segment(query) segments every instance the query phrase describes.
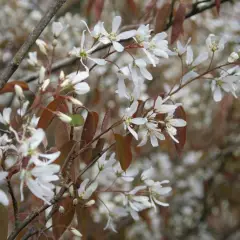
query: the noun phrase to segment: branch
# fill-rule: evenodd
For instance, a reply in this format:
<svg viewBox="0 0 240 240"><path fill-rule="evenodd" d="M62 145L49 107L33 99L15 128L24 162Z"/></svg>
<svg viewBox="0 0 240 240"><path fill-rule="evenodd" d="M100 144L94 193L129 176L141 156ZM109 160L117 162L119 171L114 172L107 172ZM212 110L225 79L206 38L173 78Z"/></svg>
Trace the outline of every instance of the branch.
<svg viewBox="0 0 240 240"><path fill-rule="evenodd" d="M61 7L67 0L55 0L53 4L49 7L47 12L46 13L35 28L29 35L24 43L15 55L11 61L3 71L0 77L0 89L4 86L12 75L18 68L20 64L29 50L38 38L42 32L43 31L54 16Z"/></svg>
<svg viewBox="0 0 240 240"><path fill-rule="evenodd" d="M52 72L58 71L58 70L71 65L75 64L78 59L79 58L74 57L72 58L67 58L59 61L54 64L53 63ZM211 4L201 8L198 8L198 5L194 5L192 10L185 16L185 19L187 19L202 12L211 8L215 7L215 3L216 2L212 3ZM21 79L21 80L29 83L35 80L39 77L39 73L35 73L26 77ZM111 46L111 44L107 44L107 45L102 46L94 50L93 53L106 49L110 46ZM172 26L173 22L174 21L170 21L164 30L165 31L169 29ZM230 0L222 0L221 3L230 2L232 1ZM119 41L121 42L125 42L130 40L128 39L127 40ZM128 28L127 26L127 30L131 30ZM132 25L135 27L136 27L136 25Z"/></svg>

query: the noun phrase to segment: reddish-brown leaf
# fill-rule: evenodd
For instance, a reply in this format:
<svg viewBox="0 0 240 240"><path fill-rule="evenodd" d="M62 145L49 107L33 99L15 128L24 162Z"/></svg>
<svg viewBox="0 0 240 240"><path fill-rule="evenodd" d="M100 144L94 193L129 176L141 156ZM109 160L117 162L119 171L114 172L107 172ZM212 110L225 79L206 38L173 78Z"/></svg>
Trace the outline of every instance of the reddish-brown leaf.
<svg viewBox="0 0 240 240"><path fill-rule="evenodd" d="M29 90L28 84L26 82L20 81L14 81L6 83L2 89L0 89L0 94L8 92L13 92L15 91L14 87L15 85L19 85L23 90Z"/></svg>
<svg viewBox="0 0 240 240"><path fill-rule="evenodd" d="M131 146L132 137L131 135L123 136L119 134L115 134L116 146L116 154L117 158L120 163L121 167L124 171L126 171L130 165L132 161L132 157Z"/></svg>
<svg viewBox="0 0 240 240"><path fill-rule="evenodd" d="M219 15L220 10L221 0L215 0L216 8Z"/></svg>
<svg viewBox="0 0 240 240"><path fill-rule="evenodd" d="M93 153L92 154L94 158L100 153L101 153L101 152L103 149L105 143L105 139L104 138L100 138L97 142L97 143L94 149L93 148Z"/></svg>
<svg viewBox="0 0 240 240"><path fill-rule="evenodd" d="M183 33L184 32L183 25L185 19L186 7L184 4L180 3L175 15L175 17L173 21L172 31L171 38L171 43L173 43L178 39L179 35Z"/></svg>
<svg viewBox="0 0 240 240"><path fill-rule="evenodd" d="M186 126L184 127L178 127L177 129L177 133L176 138L178 139L179 143L175 143L175 146L177 151L180 156L182 152L186 141L186 132L187 128ZM176 118L178 118L182 119L186 121L186 114L182 106L179 106L175 111L174 115L175 115Z"/></svg>
<svg viewBox="0 0 240 240"><path fill-rule="evenodd" d="M162 6L163 7L157 10L156 18L155 29L155 33L157 33L161 32L165 29L166 23L169 17L171 10L171 4L172 3L168 2Z"/></svg>
<svg viewBox="0 0 240 240"><path fill-rule="evenodd" d="M59 213L58 211L54 214L52 219L53 223L53 234L55 238L55 239L59 239L71 223L74 216L75 211L75 207L73 206L73 202L71 198L70 197L66 197L58 203L57 204L57 208L60 208L58 207L63 206L65 210L65 212L63 213Z"/></svg>
<svg viewBox="0 0 240 240"><path fill-rule="evenodd" d="M97 129L98 121L99 118L97 113L95 112L88 112L88 115L85 121L82 132L81 139L80 149L84 148L84 146L91 142L95 135ZM81 157L84 162L89 162L92 156L92 149L89 145L89 148L81 154Z"/></svg>
<svg viewBox="0 0 240 240"><path fill-rule="evenodd" d="M111 111L112 110L108 109L105 114L103 119L101 128L101 132L104 132L108 127L111 117Z"/></svg>
<svg viewBox="0 0 240 240"><path fill-rule="evenodd" d="M95 135L97 129L98 121L98 114L95 112L88 112L88 114L84 124L82 133L81 138L81 148L83 147L90 142L91 142Z"/></svg>
<svg viewBox="0 0 240 240"><path fill-rule="evenodd" d="M95 7L96 21L98 21L101 17L102 12L103 10L104 4L104 0L95 0Z"/></svg>
<svg viewBox="0 0 240 240"><path fill-rule="evenodd" d="M55 146L59 149L67 142L70 140L69 131L69 126L65 123L61 121L62 120L56 118L55 120L54 118L55 126L55 133L54 131L55 137Z"/></svg>
<svg viewBox="0 0 240 240"><path fill-rule="evenodd" d="M65 107L64 109L63 105L66 105L64 99L60 97L58 97L51 102L48 105L43 111L40 117L38 124L38 128L46 129L49 125L52 120L55 116L55 114L53 112L58 110L59 108L61 111L65 111Z"/></svg>
<svg viewBox="0 0 240 240"><path fill-rule="evenodd" d="M95 0L89 0L86 8L87 12L87 17L89 15L95 2Z"/></svg>
<svg viewBox="0 0 240 240"><path fill-rule="evenodd" d="M129 7L135 15L136 13L137 15L137 7L134 1L135 0L126 0L127 3Z"/></svg>

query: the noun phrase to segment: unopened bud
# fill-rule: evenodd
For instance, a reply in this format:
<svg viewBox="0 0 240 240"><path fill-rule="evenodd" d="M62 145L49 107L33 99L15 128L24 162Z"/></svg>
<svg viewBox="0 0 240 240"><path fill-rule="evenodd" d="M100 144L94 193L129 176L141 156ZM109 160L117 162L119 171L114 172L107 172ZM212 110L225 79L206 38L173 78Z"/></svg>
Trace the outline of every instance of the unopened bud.
<svg viewBox="0 0 240 240"><path fill-rule="evenodd" d="M239 59L239 57L238 53L234 52L232 52L228 58L228 62L231 63L232 63Z"/></svg>
<svg viewBox="0 0 240 240"><path fill-rule="evenodd" d="M52 43L52 46L55 47L57 46L58 42L57 38L56 40L55 38Z"/></svg>
<svg viewBox="0 0 240 240"><path fill-rule="evenodd" d="M71 226L70 230L75 236L82 237L82 234L76 229L72 227Z"/></svg>
<svg viewBox="0 0 240 240"><path fill-rule="evenodd" d="M44 80L46 70L42 65L39 72L39 83L42 84Z"/></svg>
<svg viewBox="0 0 240 240"><path fill-rule="evenodd" d="M18 85L16 85L18 84L14 85L15 92L17 96L18 96L20 100L23 100L25 97L23 93L23 92L22 88Z"/></svg>
<svg viewBox="0 0 240 240"><path fill-rule="evenodd" d="M72 118L65 114L61 112L56 112L56 114L63 122L70 123L72 120Z"/></svg>
<svg viewBox="0 0 240 240"><path fill-rule="evenodd" d="M40 50L43 54L47 55L47 48L48 50L47 44L42 40L38 39L37 38L36 43L38 46Z"/></svg>
<svg viewBox="0 0 240 240"><path fill-rule="evenodd" d="M77 99L73 97L69 97L68 99L74 104L80 106L84 105L82 103L82 102Z"/></svg>
<svg viewBox="0 0 240 240"><path fill-rule="evenodd" d="M60 86L63 87L67 87L65 86L69 85L69 79L66 79L63 83L62 82Z"/></svg>
<svg viewBox="0 0 240 240"><path fill-rule="evenodd" d="M58 38L61 33L62 32L64 28L62 24L59 22L53 22L52 27L52 31L54 35L55 38Z"/></svg>
<svg viewBox="0 0 240 240"><path fill-rule="evenodd" d="M73 204L75 207L78 203L78 199L76 198L74 199L73 200Z"/></svg>
<svg viewBox="0 0 240 240"><path fill-rule="evenodd" d="M48 86L50 82L50 79L46 79L43 83L41 87L41 90L44 91L45 91Z"/></svg>
<svg viewBox="0 0 240 240"><path fill-rule="evenodd" d="M85 207L89 207L95 204L95 200L91 199L93 200L91 200L86 203L85 202Z"/></svg>
<svg viewBox="0 0 240 240"><path fill-rule="evenodd" d="M63 206L59 206L59 210L58 208L59 213L63 214L65 211L64 207Z"/></svg>
<svg viewBox="0 0 240 240"><path fill-rule="evenodd" d="M74 189L72 184L69 188L69 192L71 196L74 196Z"/></svg>
<svg viewBox="0 0 240 240"><path fill-rule="evenodd" d="M59 77L62 82L65 78L65 75L63 71L61 71Z"/></svg>

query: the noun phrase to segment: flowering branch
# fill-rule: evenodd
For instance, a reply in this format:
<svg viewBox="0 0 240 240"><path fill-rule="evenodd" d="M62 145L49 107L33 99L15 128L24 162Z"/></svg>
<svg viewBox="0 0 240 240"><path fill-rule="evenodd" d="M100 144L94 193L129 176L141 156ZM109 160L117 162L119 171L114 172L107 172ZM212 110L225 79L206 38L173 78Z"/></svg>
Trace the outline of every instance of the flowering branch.
<svg viewBox="0 0 240 240"><path fill-rule="evenodd" d="M61 7L67 0L57 0L53 2L53 3L48 9L46 13L35 28L29 35L24 43L18 51L11 61L3 71L0 77L0 89L4 86L12 75L17 69L25 56L28 52L29 50L38 38L42 32L43 31L54 16Z"/></svg>

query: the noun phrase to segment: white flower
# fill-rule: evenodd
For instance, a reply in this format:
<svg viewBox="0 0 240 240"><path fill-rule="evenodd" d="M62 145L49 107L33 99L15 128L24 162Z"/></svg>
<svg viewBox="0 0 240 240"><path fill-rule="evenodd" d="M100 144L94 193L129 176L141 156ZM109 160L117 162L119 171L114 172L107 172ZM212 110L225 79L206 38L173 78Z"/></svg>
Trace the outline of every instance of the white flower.
<svg viewBox="0 0 240 240"><path fill-rule="evenodd" d="M151 36L151 30L149 28L149 24L147 25L142 25L144 24L140 25L136 32L136 37L135 35L134 39L137 43L148 42Z"/></svg>
<svg viewBox="0 0 240 240"><path fill-rule="evenodd" d="M144 42L143 45L144 46L143 50L153 65L155 67L158 62L158 60L155 56L159 57L168 58L168 42L167 40L163 40L167 37L167 33L163 32L155 35L150 42Z"/></svg>
<svg viewBox="0 0 240 240"><path fill-rule="evenodd" d="M4 124L5 125L9 125L10 123L10 117L12 110L11 108L4 108L2 114L0 112L0 123Z"/></svg>
<svg viewBox="0 0 240 240"><path fill-rule="evenodd" d="M29 64L33 66L37 66L38 64L37 56L37 52L29 52L28 54L29 58L27 60Z"/></svg>
<svg viewBox="0 0 240 240"><path fill-rule="evenodd" d="M39 71L39 82L38 80L39 84L42 84L44 80L45 76L46 68L45 69L42 65Z"/></svg>
<svg viewBox="0 0 240 240"><path fill-rule="evenodd" d="M186 121L182 119L174 118L173 119L173 114L171 113L169 113L165 119L164 121L165 125L165 129L166 131L173 140L178 143L179 141L174 137L177 133L177 131L176 127L182 127L186 126Z"/></svg>
<svg viewBox="0 0 240 240"><path fill-rule="evenodd" d="M155 168L151 167L147 169L142 172L141 176L141 180L145 182L147 180L151 179L151 178L154 174L154 169Z"/></svg>
<svg viewBox="0 0 240 240"><path fill-rule="evenodd" d="M36 43L38 46L41 52L45 55L47 55L48 46L47 45L43 40L39 39L38 40L37 38Z"/></svg>
<svg viewBox="0 0 240 240"><path fill-rule="evenodd" d="M162 97L160 96L158 96L155 102L154 108L155 110L155 112L160 113L166 113L173 112L177 107L176 105L168 104L164 104L169 98L162 99Z"/></svg>
<svg viewBox="0 0 240 240"><path fill-rule="evenodd" d="M78 94L80 95L85 94L90 91L90 87L89 86L86 82L81 82L84 80L89 76L89 72L87 71L83 71L81 72L74 72L70 74L66 77L66 80L60 85L63 87L73 86L74 91Z"/></svg>
<svg viewBox="0 0 240 240"><path fill-rule="evenodd" d="M180 41L177 41L177 46L178 47L174 48L174 52L170 51L169 49L168 53L169 51L169 55L175 56L178 55L180 56L184 54L187 50L187 48L191 40L191 38L189 38L185 46L182 45Z"/></svg>
<svg viewBox="0 0 240 240"><path fill-rule="evenodd" d="M116 163L115 154L116 153L112 153L109 159L107 161L106 158L107 152L106 152L99 158L98 163L99 172L100 171L102 171L112 167L112 165Z"/></svg>
<svg viewBox="0 0 240 240"><path fill-rule="evenodd" d="M112 214L110 212L108 215L108 220L106 226L105 225L104 230L109 229L116 233L117 233L116 227L114 223Z"/></svg>
<svg viewBox="0 0 240 240"><path fill-rule="evenodd" d="M223 76L215 80L215 78L212 82L211 88L212 88L213 95L214 101L218 102L222 100L223 94L225 92L231 92L233 96L237 98L235 91L237 90L237 86L236 82L239 81L240 77L238 76L230 75L228 76Z"/></svg>
<svg viewBox="0 0 240 240"><path fill-rule="evenodd" d="M3 206L8 206L9 205L9 201L7 196L5 192L0 189L0 204L5 205Z"/></svg>
<svg viewBox="0 0 240 240"><path fill-rule="evenodd" d="M169 181L168 180L165 180L161 182L153 182L149 187L150 199L151 203L155 210L156 210L156 205L154 204L157 204L161 206L165 206L166 207L170 205L167 203L165 203L159 200L159 197L160 199L162 195L163 196L169 193L172 189L171 187L164 187L161 185L165 183L169 183Z"/></svg>
<svg viewBox="0 0 240 240"><path fill-rule="evenodd" d="M228 58L228 62L231 63L232 63L238 60L239 58L239 54L235 52L232 52Z"/></svg>
<svg viewBox="0 0 240 240"><path fill-rule="evenodd" d="M98 186L98 183L96 182L94 182L89 185L89 179L85 179L81 184L78 190L78 195L81 199L85 200L89 199L96 190Z"/></svg>
<svg viewBox="0 0 240 240"><path fill-rule="evenodd" d="M59 180L59 176L55 175L60 170L60 166L56 164L52 164L40 165L34 164L37 165L33 168L31 168L24 170L22 170L21 175L21 182L20 187L21 197L21 201L25 200L24 199L23 190L24 183L25 183L32 193L37 197L41 199L45 202L49 204L50 204L50 200L54 197L54 193L55 185L50 182Z"/></svg>
<svg viewBox="0 0 240 240"><path fill-rule="evenodd" d="M119 162L113 167L113 170L117 178L119 178L119 177L123 180L127 182L132 182L138 173L138 170L136 169L128 169L125 171L123 171Z"/></svg>
<svg viewBox="0 0 240 240"><path fill-rule="evenodd" d="M102 36L103 32L103 27L104 23L99 21L94 27L92 31L91 32L86 22L82 20L82 21L85 25L87 28L87 29L91 36L97 40Z"/></svg>
<svg viewBox="0 0 240 240"><path fill-rule="evenodd" d="M121 18L120 16L115 16L112 23L112 30L109 34L105 29L103 25L102 28L102 32L103 36L98 40L104 44L107 44L111 42L112 42L113 46L116 51L121 52L125 49L124 48L119 42L121 40L132 38L136 34L136 30L132 30L123 32L119 34L117 34L117 32L121 24L122 19Z"/></svg>
<svg viewBox="0 0 240 240"><path fill-rule="evenodd" d="M95 45L95 46L88 50L87 51L84 47L85 39L85 29L82 34L81 43L79 48L74 47L72 51L71 50L69 54L72 56L75 56L80 58L81 63L85 66L83 62L83 60L88 59L99 65L104 65L106 64L106 60L98 58L94 58L89 55L100 45Z"/></svg>
<svg viewBox="0 0 240 240"><path fill-rule="evenodd" d="M136 84L138 84L140 76L146 79L151 80L152 80L152 76L150 72L148 71L146 67L147 67L147 63L142 59L137 59L132 63L134 64L129 64L130 73L131 73L133 81Z"/></svg>
<svg viewBox="0 0 240 240"><path fill-rule="evenodd" d="M217 36L213 35L215 34L210 34L206 40L206 44L210 51L214 52L221 51L224 49L224 46L226 42L223 36L220 40Z"/></svg>
<svg viewBox="0 0 240 240"><path fill-rule="evenodd" d="M147 119L146 118L136 117L138 118L133 118L132 115L137 111L138 103L137 101L136 101L132 103L130 107L126 109L124 116L124 125L125 131L127 128L132 135L133 135L136 140L138 140L138 136L136 132L132 127L132 124L138 125L142 125L146 123L147 121Z"/></svg>
<svg viewBox="0 0 240 240"><path fill-rule="evenodd" d="M63 30L64 29L62 24L60 23L62 22L53 22L52 27L52 31L54 35L55 39L56 37L57 39Z"/></svg>
<svg viewBox="0 0 240 240"><path fill-rule="evenodd" d="M158 125L151 122L147 122L146 125L146 130L145 128L142 132L142 136L143 136L142 140L138 145L138 146L142 146L146 144L148 139L148 137L150 137L150 141L153 147L157 147L159 145L158 143L158 139L161 140L165 140L165 136L162 134L161 129L160 129L156 126Z"/></svg>

